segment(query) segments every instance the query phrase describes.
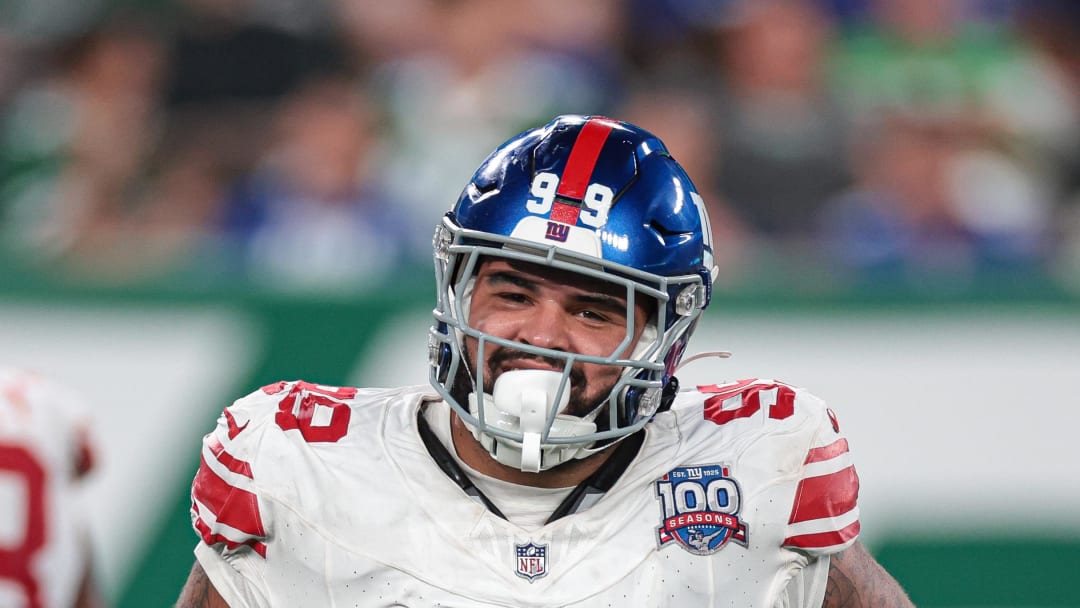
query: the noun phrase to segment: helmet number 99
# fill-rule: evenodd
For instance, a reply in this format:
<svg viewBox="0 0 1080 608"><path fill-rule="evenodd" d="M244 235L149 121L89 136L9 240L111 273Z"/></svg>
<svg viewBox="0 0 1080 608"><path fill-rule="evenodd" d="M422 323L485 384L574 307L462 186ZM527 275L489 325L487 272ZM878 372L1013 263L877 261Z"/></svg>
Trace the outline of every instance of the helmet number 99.
<svg viewBox="0 0 1080 608"><path fill-rule="evenodd" d="M614 194L610 187L597 183L593 183L588 186L582 201L583 207L578 219L584 224L593 228L600 228L606 223L609 210L613 200ZM548 172L541 172L535 176L531 185L530 192L534 198L527 199L526 208L530 213L541 215L549 215L553 208L560 181L556 174Z"/></svg>

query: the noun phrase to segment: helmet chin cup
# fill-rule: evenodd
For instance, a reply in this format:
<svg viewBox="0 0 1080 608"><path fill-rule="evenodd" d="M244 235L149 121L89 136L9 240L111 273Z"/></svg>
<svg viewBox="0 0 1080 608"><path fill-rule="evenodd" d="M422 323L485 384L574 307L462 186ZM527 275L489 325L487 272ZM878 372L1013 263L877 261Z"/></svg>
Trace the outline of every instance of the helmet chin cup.
<svg viewBox="0 0 1080 608"><path fill-rule="evenodd" d="M571 438L596 432L596 425L575 416L560 413L569 401L571 387L561 371L528 369L503 372L495 381L492 395L483 393L483 413L478 412L476 391L469 395L470 413L483 421L483 427L472 427L473 435L497 462L527 472L537 472L545 470L572 459L588 456L587 449L592 442L549 445L541 445L549 416L554 416L548 438ZM488 428L522 436L521 442L487 432Z"/></svg>

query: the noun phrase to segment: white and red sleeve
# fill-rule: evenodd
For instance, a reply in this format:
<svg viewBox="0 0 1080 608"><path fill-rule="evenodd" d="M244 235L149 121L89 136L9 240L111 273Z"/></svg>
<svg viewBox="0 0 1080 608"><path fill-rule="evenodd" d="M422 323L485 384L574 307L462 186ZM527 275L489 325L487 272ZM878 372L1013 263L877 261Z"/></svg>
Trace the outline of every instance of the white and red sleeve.
<svg viewBox="0 0 1080 608"><path fill-rule="evenodd" d="M204 543L225 555L252 551L265 559L268 535L264 512L260 507L256 481L251 462L259 443L257 436L261 430L260 425L253 423L241 400L224 411L215 430L204 437L199 468L192 483L191 496L192 500L191 511L192 524ZM238 422L237 417L247 418Z"/></svg>
<svg viewBox="0 0 1080 608"><path fill-rule="evenodd" d="M814 442L806 454L787 525L783 546L812 555L827 555L839 552L853 544L860 531L858 500L859 479L851 458L847 439L840 433L833 414L829 410Z"/></svg>

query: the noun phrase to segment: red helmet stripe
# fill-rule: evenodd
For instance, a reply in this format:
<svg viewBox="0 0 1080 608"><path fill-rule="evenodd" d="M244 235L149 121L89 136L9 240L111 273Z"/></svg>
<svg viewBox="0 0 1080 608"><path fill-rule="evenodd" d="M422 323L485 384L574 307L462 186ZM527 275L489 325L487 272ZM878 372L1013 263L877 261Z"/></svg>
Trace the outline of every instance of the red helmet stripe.
<svg viewBox="0 0 1080 608"><path fill-rule="evenodd" d="M556 195L579 201L583 199L598 157L609 134L614 127L616 123L610 119L604 118L591 118L583 126L569 154L566 167L563 173Z"/></svg>

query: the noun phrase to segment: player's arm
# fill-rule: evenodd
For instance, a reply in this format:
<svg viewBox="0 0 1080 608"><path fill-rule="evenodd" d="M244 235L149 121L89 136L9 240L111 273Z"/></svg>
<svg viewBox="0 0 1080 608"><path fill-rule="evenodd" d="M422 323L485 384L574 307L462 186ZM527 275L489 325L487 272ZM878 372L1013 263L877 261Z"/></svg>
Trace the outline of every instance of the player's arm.
<svg viewBox="0 0 1080 608"><path fill-rule="evenodd" d="M864 607L885 608L901 608L914 606L897 581L868 553L860 542L856 541L852 546L830 557L830 568L822 608L860 608Z"/></svg>
<svg viewBox="0 0 1080 608"><path fill-rule="evenodd" d="M229 608L227 604L210 581L202 567L196 561L182 590L179 599L174 608Z"/></svg>
<svg viewBox="0 0 1080 608"><path fill-rule="evenodd" d="M96 583L92 562L92 558L89 558L80 583L75 603L74 608L104 608L106 605Z"/></svg>

